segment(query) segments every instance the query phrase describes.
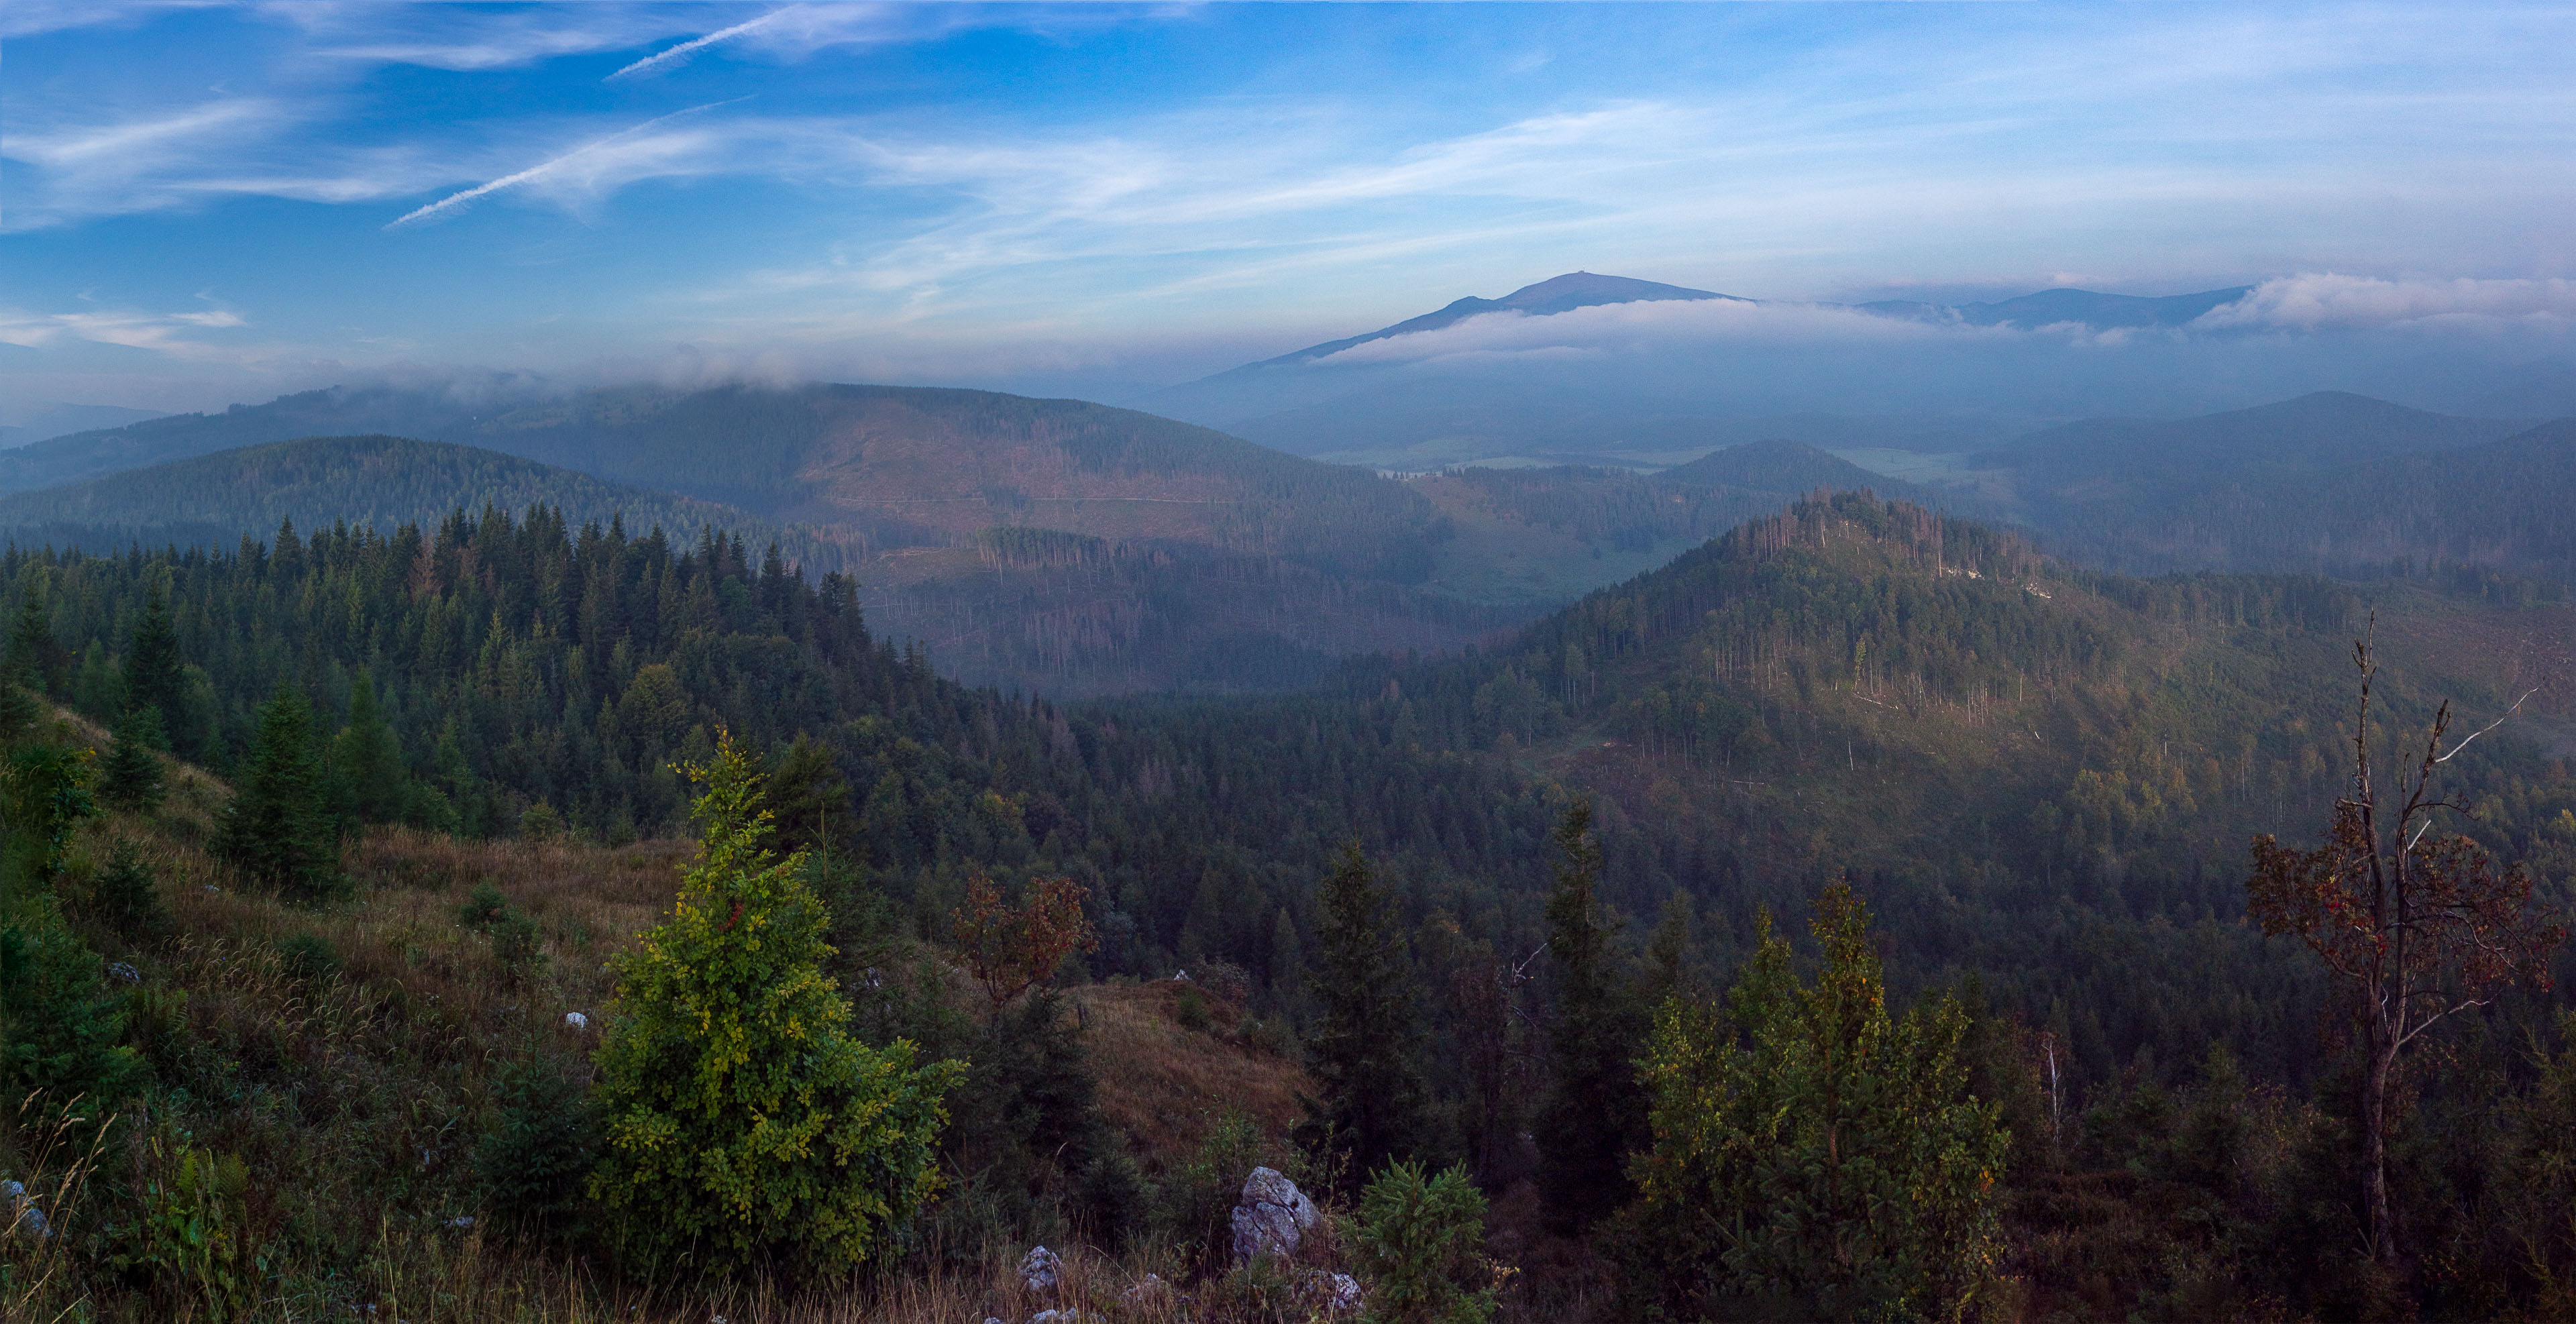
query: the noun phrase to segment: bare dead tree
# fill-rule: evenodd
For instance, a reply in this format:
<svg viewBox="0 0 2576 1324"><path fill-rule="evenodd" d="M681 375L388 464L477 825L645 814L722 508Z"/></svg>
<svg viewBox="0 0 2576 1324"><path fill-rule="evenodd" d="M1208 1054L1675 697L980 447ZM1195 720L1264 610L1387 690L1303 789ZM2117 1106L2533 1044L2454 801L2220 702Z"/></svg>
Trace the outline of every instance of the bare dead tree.
<svg viewBox="0 0 2576 1324"><path fill-rule="evenodd" d="M2500 989L2522 980L2547 988L2547 960L2567 929L2531 905L2533 882L2521 864L2502 868L2469 836L2434 832L2440 811L2467 812L2466 801L2447 798L2435 787L2440 767L2518 710L2445 748L2453 717L2444 702L2425 735L2420 755L2385 788L2374 777L2370 704L2376 668L2367 636L2352 651L2360 679L2352 790L2337 801L2325 843L2309 852L2282 847L2269 833L2254 839L2249 909L2268 936L2295 935L2308 945L2353 998L2363 1070L2359 1103L2368 1252L2392 1270L2401 1264L2387 1182L2388 1099L2403 1058L2431 1028L2453 1014L2485 1005Z"/></svg>

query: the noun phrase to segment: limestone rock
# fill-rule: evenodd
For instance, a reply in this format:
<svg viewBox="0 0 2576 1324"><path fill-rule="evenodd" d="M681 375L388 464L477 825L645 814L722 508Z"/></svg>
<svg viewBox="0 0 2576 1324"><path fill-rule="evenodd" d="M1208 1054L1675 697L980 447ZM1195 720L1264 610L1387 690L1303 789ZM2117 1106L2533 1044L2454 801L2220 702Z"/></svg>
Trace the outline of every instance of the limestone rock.
<svg viewBox="0 0 2576 1324"><path fill-rule="evenodd" d="M1285 1257L1294 1254L1307 1231L1313 1227L1320 1215L1314 1203L1286 1176L1268 1167L1256 1167L1246 1181L1239 1204L1231 1213L1234 1257L1239 1264L1263 1256Z"/></svg>
<svg viewBox="0 0 2576 1324"><path fill-rule="evenodd" d="M1060 1282L1060 1259L1051 1251L1042 1245L1034 1248L1022 1261L1019 1272L1025 1286L1030 1292L1052 1292Z"/></svg>

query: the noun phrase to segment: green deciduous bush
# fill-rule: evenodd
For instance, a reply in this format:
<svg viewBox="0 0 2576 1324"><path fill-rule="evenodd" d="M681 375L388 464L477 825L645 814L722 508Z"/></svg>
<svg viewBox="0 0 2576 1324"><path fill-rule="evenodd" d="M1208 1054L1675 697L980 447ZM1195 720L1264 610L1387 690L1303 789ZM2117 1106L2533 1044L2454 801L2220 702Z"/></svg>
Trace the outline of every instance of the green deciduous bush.
<svg viewBox="0 0 2576 1324"><path fill-rule="evenodd" d="M1477 1324L1491 1317L1497 1305L1497 1272L1483 1252L1486 1201L1460 1165L1429 1177L1421 1165L1399 1162L1382 1171L1363 1191L1352 1235L1356 1266L1369 1284L1365 1324Z"/></svg>
<svg viewBox="0 0 2576 1324"><path fill-rule="evenodd" d="M245 1206L250 1176L242 1159L153 1137L146 1164L147 1173L137 1193L141 1207L131 1223L119 1229L123 1248L114 1257L121 1267L149 1280L165 1305L177 1312L217 1321L247 1317L256 1302L266 1266L249 1237Z"/></svg>
<svg viewBox="0 0 2576 1324"><path fill-rule="evenodd" d="M723 737L709 763L688 770L705 788L692 807L703 843L670 916L618 962L619 1005L597 1056L606 1150L589 1190L606 1205L618 1240L641 1268L836 1270L867 1260L938 1186L932 1157L945 1115L941 1097L963 1070L953 1062L919 1066L908 1040L873 1050L850 1033L848 1006L821 971L827 915L805 880L802 856L775 857L759 774L749 756Z"/></svg>
<svg viewBox="0 0 2576 1324"><path fill-rule="evenodd" d="M1666 1298L1715 1297L1729 1313L1784 1312L1800 1318L1953 1319L1963 1317L1990 1287L2002 1248L1995 1191L2010 1141L1993 1106L1971 1099L1959 1047L1968 1025L1956 1001L1945 996L1891 1019L1863 906L1845 883L1824 892L1812 927L1826 958L1816 983L1804 987L1792 971L1789 945L1764 922L1757 952L1746 964L1724 1011L1675 999L1660 1014L1644 1065L1655 1146L1637 1167L1642 1204L1632 1211L1634 1242L1652 1257Z"/></svg>

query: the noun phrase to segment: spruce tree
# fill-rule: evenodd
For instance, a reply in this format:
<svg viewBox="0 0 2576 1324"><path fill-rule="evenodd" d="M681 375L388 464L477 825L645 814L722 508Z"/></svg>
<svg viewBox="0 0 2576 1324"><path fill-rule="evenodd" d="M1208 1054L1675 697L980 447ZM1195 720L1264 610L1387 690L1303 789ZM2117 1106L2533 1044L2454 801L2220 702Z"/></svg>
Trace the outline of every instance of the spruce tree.
<svg viewBox="0 0 2576 1324"><path fill-rule="evenodd" d="M145 813L157 808L165 795L162 764L154 751L167 745L161 738L160 713L153 707L138 707L129 711L115 726L109 750L99 769L98 797L114 808Z"/></svg>
<svg viewBox="0 0 2576 1324"><path fill-rule="evenodd" d="M396 733L381 715L370 670L360 666L354 675L348 722L333 741L330 765L334 785L347 815L359 823L376 824L401 821L409 804L408 779Z"/></svg>
<svg viewBox="0 0 2576 1324"><path fill-rule="evenodd" d="M1677 997L1664 1004L1644 1056L1655 1142L1638 1167L1643 1186L1626 1249L1649 1265L1667 1307L1690 1318L1965 1319L1982 1314L2004 1248L1998 1184L2011 1145L1997 1106L1972 1096L1963 1048L1970 1017L1954 998L1927 999L1901 1018L1891 1017L1864 906L1840 881L1821 896L1812 929L1824 952L1815 983L1800 983L1787 945L1763 914L1755 954L1743 966L1725 1008Z"/></svg>
<svg viewBox="0 0 2576 1324"><path fill-rule="evenodd" d="M122 1045L124 1021L118 997L104 986L99 958L64 920L53 887L76 823L97 813L88 791L87 754L51 745L30 745L12 755L6 768L8 847L0 856L0 1097L14 1101L43 1090L47 1113L93 1119L105 1116L138 1079L142 1069L133 1049Z"/></svg>
<svg viewBox="0 0 2576 1324"><path fill-rule="evenodd" d="M125 652L123 674L125 701L129 707L149 709L155 713L164 742L158 748L173 749L171 742L187 730L187 682L179 644L164 590L157 581L149 590L145 605ZM202 753L192 747L179 750L188 756Z"/></svg>
<svg viewBox="0 0 2576 1324"><path fill-rule="evenodd" d="M259 731L238 780L236 797L222 817L215 852L256 884L273 888L291 900L312 905L346 897L351 885L339 866L338 841L327 807L321 764L314 751L311 708L301 692L283 682L259 711Z"/></svg>
<svg viewBox="0 0 2576 1324"><path fill-rule="evenodd" d="M21 608L11 631L5 656L0 658L0 670L41 695L52 695L61 684L64 659L53 629L49 606L47 577L40 566L30 566L22 578Z"/></svg>
<svg viewBox="0 0 2576 1324"><path fill-rule="evenodd" d="M1566 809L1554 833L1559 859L1546 913L1555 978L1550 1043L1554 1085L1540 1116L1541 1188L1552 1221L1563 1231L1581 1231L1625 1202L1630 1191L1625 1169L1628 1150L1642 1137L1645 1104L1633 1064L1646 1026L1622 976L1613 942L1616 930L1597 897L1603 856L1592 832L1592 806L1580 799Z"/></svg>
<svg viewBox="0 0 2576 1324"><path fill-rule="evenodd" d="M833 953L822 939L830 920L806 881L802 857L773 855L759 772L748 755L720 736L711 762L687 770L706 788L691 807L702 832L702 851L684 875L672 913L617 962L619 1003L596 1059L606 1150L588 1188L607 1208L620 1239L647 1269L729 1270L766 1265L795 1270L838 1272L877 1255L938 1184L936 1148L945 1117L942 1097L964 1070L954 1062L915 1066L913 1045L903 1039L873 1050L851 1033L848 1005L820 967Z"/></svg>
<svg viewBox="0 0 2576 1324"><path fill-rule="evenodd" d="M1331 1146L1333 1158L1346 1158L1345 1182L1356 1183L1394 1160L1410 1156L1423 1139L1426 1119L1423 1079L1419 1067L1419 999L1402 956L1391 891L1353 840L1346 843L1318 893L1320 970L1308 983L1322 1009L1311 1047L1310 1069L1322 1097L1306 1101L1307 1127L1304 1137L1310 1147Z"/></svg>

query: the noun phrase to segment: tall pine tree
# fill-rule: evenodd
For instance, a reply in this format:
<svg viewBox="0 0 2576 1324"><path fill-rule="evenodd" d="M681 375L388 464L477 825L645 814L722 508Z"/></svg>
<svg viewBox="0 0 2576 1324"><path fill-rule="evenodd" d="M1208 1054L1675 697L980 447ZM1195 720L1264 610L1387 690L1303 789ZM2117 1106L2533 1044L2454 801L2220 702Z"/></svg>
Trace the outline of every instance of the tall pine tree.
<svg viewBox="0 0 2576 1324"><path fill-rule="evenodd" d="M43 567L30 565L22 577L21 607L10 633L5 657L0 657L0 670L41 695L52 695L60 689L65 665L64 651L54 634L50 610L48 576Z"/></svg>
<svg viewBox="0 0 2576 1324"><path fill-rule="evenodd" d="M1421 1046L1419 999L1402 954L1391 893L1354 840L1347 842L1318 892L1320 969L1309 981L1322 1010L1310 1048L1310 1067L1321 1097L1307 1102L1309 1146L1328 1146L1349 1163L1343 1178L1354 1186L1391 1162L1411 1155L1424 1138L1426 1114L1424 1082L1417 1062Z"/></svg>
<svg viewBox="0 0 2576 1324"><path fill-rule="evenodd" d="M348 722L334 740L330 763L334 786L345 815L359 823L389 823L404 818L408 803L408 773L403 764L398 736L380 714L371 672L362 666L354 674Z"/></svg>
<svg viewBox="0 0 2576 1324"><path fill-rule="evenodd" d="M156 581L151 587L122 661L125 698L128 707L153 709L165 740L188 728L185 719L186 678L178 639L163 586ZM199 751L183 750L186 755Z"/></svg>
<svg viewBox="0 0 2576 1324"><path fill-rule="evenodd" d="M1625 1171L1627 1153L1641 1137L1646 1106L1634 1063L1646 1025L1624 977L1614 944L1615 928L1597 899L1603 856L1592 831L1592 804L1580 799L1567 808L1554 833L1560 859L1546 911L1555 982L1550 1041L1554 1086L1540 1117L1541 1187L1552 1220L1562 1230L1579 1232L1625 1203L1631 1189Z"/></svg>
<svg viewBox="0 0 2576 1324"><path fill-rule="evenodd" d="M258 734L238 780L236 798L225 812L216 843L217 853L254 882L274 889L292 900L310 904L345 898L351 887L339 864L337 834L328 809L320 760L314 748L311 707L301 692L283 683L260 709Z"/></svg>

